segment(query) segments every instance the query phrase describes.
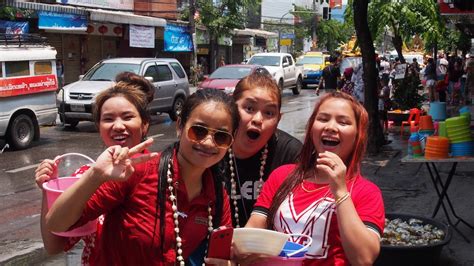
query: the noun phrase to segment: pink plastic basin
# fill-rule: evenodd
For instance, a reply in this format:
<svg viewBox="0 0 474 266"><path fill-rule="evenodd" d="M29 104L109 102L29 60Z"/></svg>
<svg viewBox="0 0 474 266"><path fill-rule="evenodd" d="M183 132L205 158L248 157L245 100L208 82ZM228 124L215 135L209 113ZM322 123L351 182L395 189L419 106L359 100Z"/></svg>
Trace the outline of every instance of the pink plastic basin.
<svg viewBox="0 0 474 266"><path fill-rule="evenodd" d="M305 258L304 257L290 258L275 256L277 257L271 257L263 259L255 263L251 264L251 266L277 266L275 265L282 266L298 266L302 265Z"/></svg>
<svg viewBox="0 0 474 266"><path fill-rule="evenodd" d="M47 182L43 183L43 189L45 190L48 207L49 209L56 200L62 193L79 179L79 177L63 177L61 178L53 179ZM82 226L76 228L72 230L64 232L51 232L57 235L67 237L73 237L89 235L95 232L97 228L97 220L93 220Z"/></svg>

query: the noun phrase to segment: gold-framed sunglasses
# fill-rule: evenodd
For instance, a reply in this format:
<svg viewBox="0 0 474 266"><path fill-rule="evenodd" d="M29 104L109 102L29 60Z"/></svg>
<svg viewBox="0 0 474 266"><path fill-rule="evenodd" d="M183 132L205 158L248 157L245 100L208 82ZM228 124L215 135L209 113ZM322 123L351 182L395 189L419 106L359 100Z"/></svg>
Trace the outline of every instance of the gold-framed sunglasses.
<svg viewBox="0 0 474 266"><path fill-rule="evenodd" d="M193 125L188 128L187 134L188 138L192 141L199 144L200 143L207 138L208 134L212 136L212 140L217 147L220 148L225 149L229 148L232 144L234 140L233 136L228 132L211 128L205 126L199 125Z"/></svg>

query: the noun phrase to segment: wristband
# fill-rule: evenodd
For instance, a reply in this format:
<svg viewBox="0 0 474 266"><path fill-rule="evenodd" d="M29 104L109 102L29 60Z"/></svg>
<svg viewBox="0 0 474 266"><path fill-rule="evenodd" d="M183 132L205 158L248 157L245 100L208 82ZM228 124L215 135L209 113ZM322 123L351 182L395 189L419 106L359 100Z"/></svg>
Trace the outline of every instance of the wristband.
<svg viewBox="0 0 474 266"><path fill-rule="evenodd" d="M340 204L348 198L350 197L350 193L348 191L345 195L340 198L336 200L335 205L338 206Z"/></svg>

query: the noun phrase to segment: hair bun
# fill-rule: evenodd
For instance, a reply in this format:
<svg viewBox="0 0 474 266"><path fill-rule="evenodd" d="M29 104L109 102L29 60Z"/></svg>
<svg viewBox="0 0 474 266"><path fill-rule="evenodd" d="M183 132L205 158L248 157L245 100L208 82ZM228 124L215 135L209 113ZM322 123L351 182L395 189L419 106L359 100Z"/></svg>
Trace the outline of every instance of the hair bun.
<svg viewBox="0 0 474 266"><path fill-rule="evenodd" d="M132 72L121 72L116 76L115 80L118 84L118 82L122 82L127 83L127 85L136 87L142 91L146 96L147 102L149 103L153 100L154 96L154 87L152 83L148 80L143 77Z"/></svg>

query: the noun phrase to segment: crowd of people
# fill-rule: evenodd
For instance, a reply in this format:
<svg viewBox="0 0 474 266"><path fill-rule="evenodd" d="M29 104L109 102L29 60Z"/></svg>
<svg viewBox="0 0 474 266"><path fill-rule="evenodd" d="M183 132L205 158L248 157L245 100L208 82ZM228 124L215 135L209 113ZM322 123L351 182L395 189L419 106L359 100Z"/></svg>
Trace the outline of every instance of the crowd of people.
<svg viewBox="0 0 474 266"><path fill-rule="evenodd" d="M315 107L307 125L304 144L277 127L281 117L281 92L271 77L261 74L251 74L239 82L232 96L215 89L198 90L187 99L176 125L178 140L160 153L150 151L153 140L145 137L151 120L145 109L153 93L152 86L146 79L131 73L122 73L117 78L117 83L97 96L94 115L97 127L106 148L93 164L83 166L73 174L82 177L62 194L49 209L44 195L41 216L41 230L45 248L51 255L70 250L80 239L85 242L82 258L82 265L174 265L200 265L204 262L223 265L234 263L245 264L260 257L253 254L242 254L234 247L231 261L206 258L207 243L210 232L219 226L238 227L257 227L289 233L308 231L314 242L306 254L305 265L341 265L373 263L380 250L379 240L384 226L384 209L380 189L360 175L360 163L366 149L368 116L360 102L348 94L335 91L326 93ZM36 169L36 181L39 187L57 176L58 159L45 159ZM98 218L96 233L80 237L66 237L53 234L76 228ZM305 218L291 221L294 213Z"/></svg>

